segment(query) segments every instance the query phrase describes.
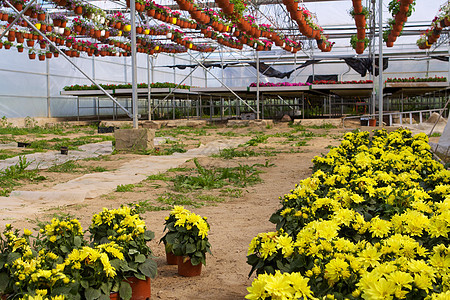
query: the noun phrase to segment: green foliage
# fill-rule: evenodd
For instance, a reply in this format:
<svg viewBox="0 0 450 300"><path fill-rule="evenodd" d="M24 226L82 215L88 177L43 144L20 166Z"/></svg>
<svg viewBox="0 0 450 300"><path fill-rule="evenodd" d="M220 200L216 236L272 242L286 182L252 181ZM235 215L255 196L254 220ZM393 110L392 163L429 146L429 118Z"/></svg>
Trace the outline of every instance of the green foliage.
<svg viewBox="0 0 450 300"><path fill-rule="evenodd" d="M26 160L26 157L22 156L19 156L19 160L17 164L8 167L4 170L0 172L0 195L7 196L11 192L14 187L20 185L19 181L23 180L36 181L40 181L45 180L45 176L39 176L37 170L25 170L31 163Z"/></svg>
<svg viewBox="0 0 450 300"><path fill-rule="evenodd" d="M248 185L252 185L262 181L261 180L258 174L262 171L257 170L255 166L241 165L237 167L222 168L206 169L205 167L201 166L197 159L193 159L197 169L197 176L191 175L177 175L173 180L174 186L174 190L180 192L199 189L214 189L221 188L227 185L232 185L240 187L244 187Z"/></svg>
<svg viewBox="0 0 450 300"><path fill-rule="evenodd" d="M247 143L246 141L245 145L252 146L256 146L261 143L265 143L267 140L269 136L265 135L260 135L250 139Z"/></svg>
<svg viewBox="0 0 450 300"><path fill-rule="evenodd" d="M237 157L253 157L263 155L260 153L258 153L252 150L244 149L246 150L238 150L235 148L226 148L220 150L219 154L214 154L210 156L220 158L227 159L231 159Z"/></svg>
<svg viewBox="0 0 450 300"><path fill-rule="evenodd" d="M195 207L200 207L204 205L202 204L192 200L187 196L185 194L181 194L169 192L159 196L156 200L157 202L173 206L176 205L189 205Z"/></svg>
<svg viewBox="0 0 450 300"><path fill-rule="evenodd" d="M173 208L170 206L155 206L151 204L149 200L145 200L137 203L128 203L128 206L133 207L138 214L142 214L147 212L154 211L169 210Z"/></svg>
<svg viewBox="0 0 450 300"><path fill-rule="evenodd" d="M134 184L126 184L124 185L118 185L116 189L116 192L129 192L133 191L133 190L135 186Z"/></svg>
<svg viewBox="0 0 450 300"><path fill-rule="evenodd" d="M166 176L168 175L161 173L157 173L159 174L149 175L147 178L147 180L154 180L169 181L170 179L170 178Z"/></svg>

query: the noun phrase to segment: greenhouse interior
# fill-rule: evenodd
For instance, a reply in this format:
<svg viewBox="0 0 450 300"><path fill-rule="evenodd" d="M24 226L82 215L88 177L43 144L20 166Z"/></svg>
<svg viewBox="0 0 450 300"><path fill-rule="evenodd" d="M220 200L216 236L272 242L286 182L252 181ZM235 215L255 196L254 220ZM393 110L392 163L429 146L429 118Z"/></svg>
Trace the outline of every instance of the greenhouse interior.
<svg viewBox="0 0 450 300"><path fill-rule="evenodd" d="M339 300L450 299L450 127L448 121L450 96L450 0L0 0L0 227L0 299L37 300L235 300Z"/></svg>
<svg viewBox="0 0 450 300"><path fill-rule="evenodd" d="M224 10L229 3L199 2L192 7L176 1L144 2L135 15L131 15L130 3L115 1L89 1L80 3L81 15L74 11L78 2L35 2L16 21L19 11L13 7L15 2L2 1L2 29L3 44L1 66L1 114L8 118L21 117L72 117L123 118L132 117L135 102L137 119L209 118L214 119L244 118L277 119L287 114L292 118L332 118L362 114L377 115L381 101L383 113L444 108L447 90L449 44L445 18L447 4L436 1L412 3L407 12L402 15L400 2L393 6L389 2L357 1L356 11L352 1L307 1L297 4L266 1L250 1L235 11ZM383 60L382 76L378 76L380 53ZM39 32L35 25L47 27ZM365 47L357 48L356 40ZM355 15L361 5L365 9ZM40 19L35 14L43 10ZM100 91L98 83L106 88ZM11 37L17 31L19 37ZM399 20L404 15L407 20Z"/></svg>

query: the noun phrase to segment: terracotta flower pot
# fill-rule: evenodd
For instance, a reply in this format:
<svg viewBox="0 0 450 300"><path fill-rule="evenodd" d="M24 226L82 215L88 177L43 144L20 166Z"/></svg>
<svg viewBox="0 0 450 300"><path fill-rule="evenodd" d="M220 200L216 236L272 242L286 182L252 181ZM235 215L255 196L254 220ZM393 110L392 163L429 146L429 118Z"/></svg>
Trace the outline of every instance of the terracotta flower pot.
<svg viewBox="0 0 450 300"><path fill-rule="evenodd" d="M357 31L357 39L360 40L364 40L365 38L365 29L361 28L358 28Z"/></svg>
<svg viewBox="0 0 450 300"><path fill-rule="evenodd" d="M352 0L354 11L357 14L362 12L362 5L361 0Z"/></svg>
<svg viewBox="0 0 450 300"><path fill-rule="evenodd" d="M365 28L366 26L366 22L365 15L355 15L354 17L356 26L358 27Z"/></svg>
<svg viewBox="0 0 450 300"><path fill-rule="evenodd" d="M83 12L83 8L82 6L78 6L74 8L75 15L76 14L81 15Z"/></svg>
<svg viewBox="0 0 450 300"><path fill-rule="evenodd" d="M386 46L389 47L393 47L394 43L392 42L388 42L390 41L386 42Z"/></svg>
<svg viewBox="0 0 450 300"><path fill-rule="evenodd" d="M144 280L137 279L136 277L130 277L126 279L129 282L132 289L132 298L130 299L137 300L143 300L150 299L151 295L151 285L150 278L148 277Z"/></svg>
<svg viewBox="0 0 450 300"><path fill-rule="evenodd" d="M111 293L110 296L110 300L120 300L120 297L118 292L114 292L116 293Z"/></svg>
<svg viewBox="0 0 450 300"><path fill-rule="evenodd" d="M36 53L30 53L29 55L29 59L34 60L36 57Z"/></svg>
<svg viewBox="0 0 450 300"><path fill-rule="evenodd" d="M364 42L357 42L356 45L356 49L355 49L357 54L362 54L364 51Z"/></svg>
<svg viewBox="0 0 450 300"><path fill-rule="evenodd" d="M185 277L190 277L199 276L201 273L202 265L201 263L197 265L193 266L189 257L180 257L178 260L178 274Z"/></svg>
<svg viewBox="0 0 450 300"><path fill-rule="evenodd" d="M41 55L38 56L38 57L40 61L44 61L45 59L45 55L43 54Z"/></svg>

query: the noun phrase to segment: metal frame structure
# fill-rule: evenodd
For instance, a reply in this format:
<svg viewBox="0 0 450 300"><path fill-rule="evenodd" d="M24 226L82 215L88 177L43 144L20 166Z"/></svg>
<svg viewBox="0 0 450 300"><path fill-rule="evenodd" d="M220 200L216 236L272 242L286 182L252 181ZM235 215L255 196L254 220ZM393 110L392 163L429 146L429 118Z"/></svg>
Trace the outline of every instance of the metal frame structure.
<svg viewBox="0 0 450 300"><path fill-rule="evenodd" d="M133 119L133 127L137 128L138 112L138 108L137 103L138 101L136 67L136 38L135 19L136 15L135 10L134 1L131 1L131 20L132 28L131 32L132 52L131 62L132 76L132 112L127 108L123 106L111 95L96 83L95 79L90 77L78 67L60 50L61 55L65 58L79 71L89 80L94 84L118 107L124 111L127 115ZM209 74L231 93L242 103L255 113L258 119L260 118L260 89L258 83L256 90L256 105L252 106L230 87L225 84L222 71L222 79L220 79L213 73L209 70L189 51L188 53L190 60L194 60L198 65L204 69L205 74ZM383 58L382 36L381 34L383 26L382 9L382 1L373 0L370 2L375 11L376 4L378 3L378 13L379 21L377 27L374 17L371 28L371 43L373 46L369 53L375 53L375 40L378 28L378 45L380 65ZM383 118L383 73L380 67L378 98L379 115L380 125ZM253 2L254 8L259 11L259 5L275 4L279 4L279 2L268 0L258 1ZM151 73L148 71L148 80L150 83L150 74L153 73L155 67L152 56L147 59L147 68L151 68ZM158 107L151 107L151 103L152 93L150 87L147 92L148 106L149 112L154 110ZM15 21L21 17L24 11L19 13L7 0L4 1L18 14ZM308 53L306 48L304 52L305 57L316 58L312 51ZM256 82L260 83L261 75L258 68L256 74ZM255 51L257 65L259 68L260 54ZM58 49L45 35L41 34L48 43ZM195 70L194 68L179 84L182 84ZM272 62L273 66L284 55L282 54L276 60ZM36 29L25 16L24 18L32 28ZM295 65L298 57L296 53L293 58ZM373 101L371 107L375 110L375 101ZM294 28L283 28L281 30L293 30ZM220 55L221 63L223 63L223 55ZM292 55L287 55L287 59L292 59ZM171 95L169 94L162 101L166 100ZM145 20L148 25L149 21L147 17ZM1 36L5 35L7 31L5 31ZM155 78L152 74L151 79ZM450 65L449 67L449 75L450 73ZM341 37L346 35L339 35ZM448 53L450 53L449 47Z"/></svg>

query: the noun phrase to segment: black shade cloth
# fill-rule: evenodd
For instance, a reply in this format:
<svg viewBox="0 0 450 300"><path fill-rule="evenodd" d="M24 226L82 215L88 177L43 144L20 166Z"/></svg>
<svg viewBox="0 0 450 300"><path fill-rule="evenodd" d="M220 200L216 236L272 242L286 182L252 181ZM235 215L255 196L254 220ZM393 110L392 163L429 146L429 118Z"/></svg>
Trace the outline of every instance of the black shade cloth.
<svg viewBox="0 0 450 300"><path fill-rule="evenodd" d="M328 81L338 81L338 75L310 75L307 80L306 82L309 83L313 83L313 81L319 81L323 80Z"/></svg>
<svg viewBox="0 0 450 300"><path fill-rule="evenodd" d="M347 65L348 65L363 77L365 77L367 73L367 71L373 75L373 71L372 58L368 57L370 58L343 58ZM378 65L379 61L376 57L375 62L375 76L379 76L379 69ZM389 59L387 58L383 58L383 70L387 69L388 67L388 63Z"/></svg>
<svg viewBox="0 0 450 300"><path fill-rule="evenodd" d="M198 64L193 64L189 65L177 65L167 66L163 66L161 67L176 68L180 69L193 68L199 66ZM222 64L220 63L203 63L203 66L207 67L205 68L215 67L222 68ZM237 62L233 63L227 63L223 64L223 69L224 69L230 65L234 65L239 63Z"/></svg>
<svg viewBox="0 0 450 300"><path fill-rule="evenodd" d="M449 57L443 56L431 56L432 59L436 59L442 61L448 62L449 61Z"/></svg>
<svg viewBox="0 0 450 300"><path fill-rule="evenodd" d="M286 72L281 72L268 65L263 62L259 62L259 72L263 75L267 76L268 77L283 78L285 77L290 78L291 74L298 69L303 68L312 64L318 63L321 60L309 60L304 63L296 68L290 71ZM257 69L257 66L255 62L249 62L248 64L256 69Z"/></svg>

